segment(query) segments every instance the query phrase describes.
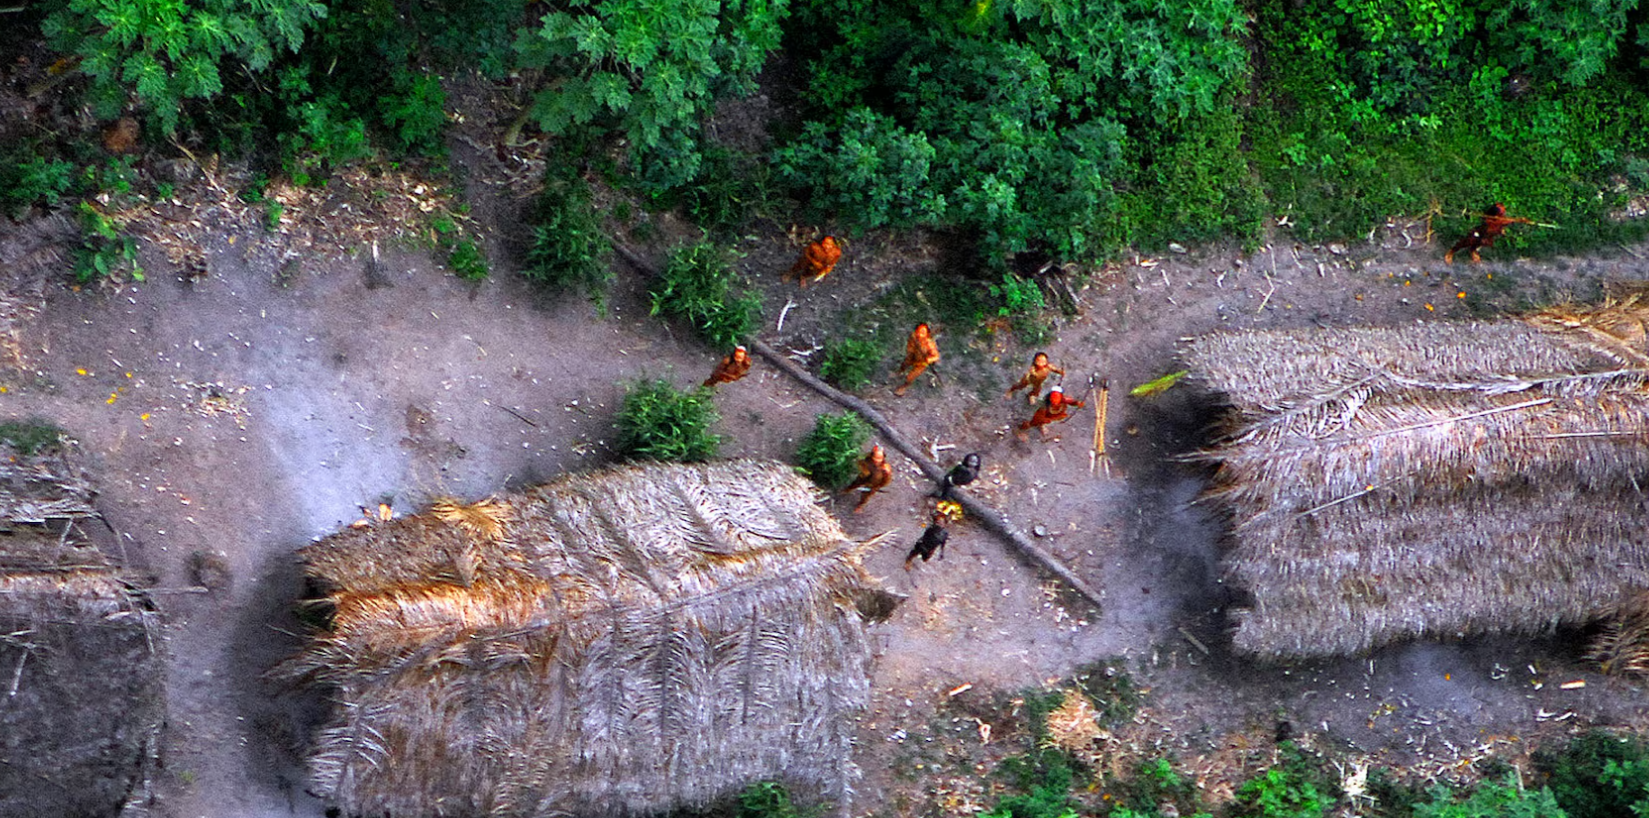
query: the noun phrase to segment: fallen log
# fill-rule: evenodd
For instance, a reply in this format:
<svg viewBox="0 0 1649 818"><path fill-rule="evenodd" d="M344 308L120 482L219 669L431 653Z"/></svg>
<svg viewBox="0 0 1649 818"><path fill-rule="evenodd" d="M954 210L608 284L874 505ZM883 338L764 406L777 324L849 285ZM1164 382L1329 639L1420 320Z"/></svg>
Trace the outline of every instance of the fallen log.
<svg viewBox="0 0 1649 818"><path fill-rule="evenodd" d="M779 353L764 341L753 338L747 341L748 348L780 370L831 401L860 415L875 428L887 444L912 461L930 479L941 485L946 472L940 465L926 456L897 430L883 415L861 399L836 390ZM1062 561L1024 536L1011 521L995 509L968 495L961 489L953 489L950 496L961 504L966 513L1008 545L1022 558L1052 574L1100 610L1104 608L1099 592L1068 568ZM657 269L628 247L615 243L615 250L633 266L647 275L658 276Z"/></svg>

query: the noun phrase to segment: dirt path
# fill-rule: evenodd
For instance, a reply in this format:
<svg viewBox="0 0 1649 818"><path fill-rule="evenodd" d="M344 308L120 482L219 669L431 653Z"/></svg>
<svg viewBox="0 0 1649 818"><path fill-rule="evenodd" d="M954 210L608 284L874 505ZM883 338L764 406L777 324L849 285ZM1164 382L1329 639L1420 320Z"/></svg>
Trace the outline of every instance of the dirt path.
<svg viewBox="0 0 1649 818"><path fill-rule="evenodd" d="M419 253L387 253L384 279L368 282L360 260L313 261L293 280L254 249L264 239L257 224L223 224L208 251L208 277L185 284L150 257L151 282L117 291L56 291L28 334L27 371L1 376L0 417L44 415L81 440L130 563L165 590L192 587L191 554L222 554L232 581L209 593L159 592L168 622L170 714L160 812L176 818L321 815L321 805L306 794L296 752L326 704L267 684L261 675L295 648L296 549L387 499L407 510L444 494L467 498L605 463L619 382L649 374L686 386L707 375L714 355L645 316L635 275L620 265L619 294L605 320L579 302L546 303L503 274L476 287L453 280ZM1196 420L1176 392L1146 404L1121 397L1124 388L1170 371L1176 338L1222 328L1383 323L1456 317L1564 293L1590 297L1602 280L1649 277L1635 256L1443 269L1434 248L1407 249L1397 226L1377 245L1177 256L1123 265L1083 297L1085 316L1064 322L1049 350L1077 384L1093 372L1112 381L1113 476L1088 474L1089 415L1065 426L1058 441L1018 440L1008 429L1029 412L1022 402L982 397L1015 377L1029 351L985 336L966 343L979 354L899 400L883 385L864 394L911 438L945 446L941 460L980 450L988 466L976 494L1045 536L1040 541L1103 589L1104 613L1068 601L981 531L959 530L944 560L901 571L903 553L920 529L926 481L901 462L894 487L845 522L853 535L899 532L870 566L911 598L879 633L875 702L863 728L861 813L913 814L933 793L892 773L906 740L960 684L1010 691L1060 677L1084 662L1120 656L1151 697L1139 732L1187 759L1230 753L1233 737L1268 731L1279 718L1353 753L1449 764L1504 735L1528 736L1589 723L1649 722L1638 687L1595 676L1554 640L1482 640L1390 648L1363 659L1261 668L1224 653L1217 610L1227 601L1214 564L1219 526L1191 502L1201 487L1196 475L1163 459L1195 442ZM835 308L867 299L907 272L944 263L918 244L863 240L832 279L803 296L763 276L772 340L802 350L828 333ZM767 368L720 391L727 455L786 459L817 413L835 409ZM793 248L777 235L750 242L747 266L761 276L786 264ZM794 298L785 334L772 333L772 319ZM1587 679L1584 691L1560 691L1555 680ZM935 329L972 337L971 326Z"/></svg>

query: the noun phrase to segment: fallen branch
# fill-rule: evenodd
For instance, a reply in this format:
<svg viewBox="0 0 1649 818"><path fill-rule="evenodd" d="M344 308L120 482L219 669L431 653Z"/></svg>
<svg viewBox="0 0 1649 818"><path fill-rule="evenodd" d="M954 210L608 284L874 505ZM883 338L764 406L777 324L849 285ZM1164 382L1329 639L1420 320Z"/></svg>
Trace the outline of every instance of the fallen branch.
<svg viewBox="0 0 1649 818"><path fill-rule="evenodd" d="M752 338L748 342L749 349L779 369L833 402L858 414L877 429L887 444L911 460L929 479L942 484L946 471L901 434L882 415L863 400L839 391L813 376L763 341ZM1099 609L1104 608L1100 594L1056 557L1029 540L1005 516L959 489L953 489L950 496L962 505L966 513L1005 542L1022 557L1051 573ZM625 245L614 243L615 250L641 272L657 276L657 269Z"/></svg>
<svg viewBox="0 0 1649 818"><path fill-rule="evenodd" d="M857 413L878 430L886 443L915 463L928 478L938 483L943 481L946 471L899 433L882 415L863 400L836 390L804 370L762 341L752 338L748 344L751 350L779 369L830 400ZM1062 563L1059 559L1026 538L1005 516L959 489L952 489L951 497L962 505L967 514L1011 546L1021 556L1054 575L1097 607L1103 608L1100 594Z"/></svg>

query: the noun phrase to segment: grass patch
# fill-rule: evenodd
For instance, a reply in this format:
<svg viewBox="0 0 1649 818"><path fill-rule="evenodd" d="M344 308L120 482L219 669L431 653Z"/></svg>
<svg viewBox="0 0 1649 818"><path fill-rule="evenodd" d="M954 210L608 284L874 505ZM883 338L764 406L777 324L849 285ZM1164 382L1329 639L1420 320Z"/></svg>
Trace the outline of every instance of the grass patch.
<svg viewBox="0 0 1649 818"><path fill-rule="evenodd" d="M56 450L62 446L66 436L64 430L46 421L38 419L0 422L0 443L11 448L21 456L28 457L40 452Z"/></svg>
<svg viewBox="0 0 1649 818"><path fill-rule="evenodd" d="M701 462L717 456L722 440L710 430L720 418L709 390L680 391L667 382L655 379L638 381L627 389L619 412L617 446L621 455L628 458L681 462Z"/></svg>
<svg viewBox="0 0 1649 818"><path fill-rule="evenodd" d="M849 412L820 414L814 427L800 443L796 456L797 468L825 490L837 491L848 485L858 474L857 462L872 430L868 424L856 414Z"/></svg>

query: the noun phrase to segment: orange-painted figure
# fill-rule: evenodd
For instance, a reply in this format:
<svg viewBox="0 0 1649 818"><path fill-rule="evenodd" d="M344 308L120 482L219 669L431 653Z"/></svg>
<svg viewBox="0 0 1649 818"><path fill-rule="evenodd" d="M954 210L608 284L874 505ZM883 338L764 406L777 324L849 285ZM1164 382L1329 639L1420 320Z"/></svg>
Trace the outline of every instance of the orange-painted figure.
<svg viewBox="0 0 1649 818"><path fill-rule="evenodd" d="M932 337L928 324L922 323L917 325L908 338L906 355L899 372L906 375L904 383L894 390L895 395L902 396L926 368L940 360L940 353Z"/></svg>
<svg viewBox="0 0 1649 818"><path fill-rule="evenodd" d="M1034 357L1031 365L1022 378L1018 381L1005 393L1005 397L1012 396L1014 392L1028 387L1027 402L1034 404L1041 396L1041 391L1044 383L1051 374L1057 374L1064 377L1065 371L1052 365L1045 352L1037 352Z"/></svg>
<svg viewBox="0 0 1649 818"><path fill-rule="evenodd" d="M828 235L806 246L801 256L785 275L783 280L788 281L794 278L798 280L801 287L806 288L809 284L818 282L831 272L841 257L842 253L833 236Z"/></svg>
<svg viewBox="0 0 1649 818"><path fill-rule="evenodd" d="M1500 237L1510 224L1533 224L1532 220L1525 218L1515 218L1506 216L1506 211L1502 203L1496 203L1485 210L1482 221L1467 235L1458 241L1445 255L1445 262L1451 264L1456 253L1464 249L1470 249L1470 261L1478 264L1481 260L1479 253L1480 248L1492 247L1496 239Z"/></svg>
<svg viewBox="0 0 1649 818"><path fill-rule="evenodd" d="M1051 423L1069 419L1069 410L1073 408L1083 408L1084 402L1066 398L1061 387L1055 386L1048 394L1042 406L1037 409L1032 418L1019 426L1019 431L1024 432L1034 427L1039 429L1039 433L1045 438L1046 434L1045 426Z"/></svg>
<svg viewBox="0 0 1649 818"><path fill-rule="evenodd" d="M891 465L886 462L884 451L880 445L875 445L868 454L858 462L860 474L843 492L849 492L862 489L863 492L853 510L857 514L872 496L890 484L893 476Z"/></svg>
<svg viewBox="0 0 1649 818"><path fill-rule="evenodd" d="M732 353L722 359L708 379L703 383L703 387L711 387L724 383L730 383L747 376L752 364L745 346L740 345L735 347Z"/></svg>

